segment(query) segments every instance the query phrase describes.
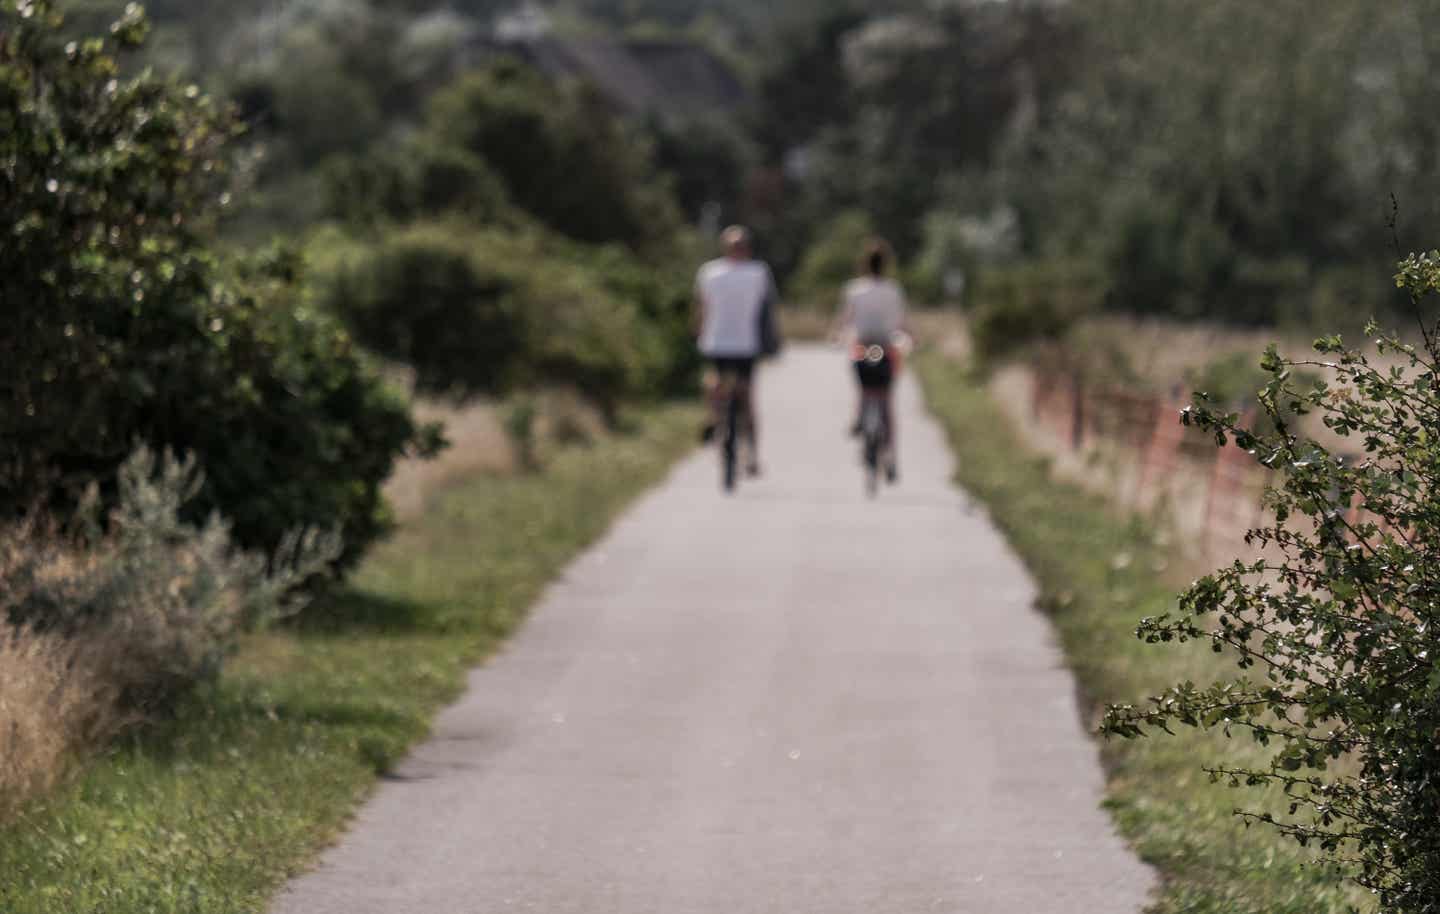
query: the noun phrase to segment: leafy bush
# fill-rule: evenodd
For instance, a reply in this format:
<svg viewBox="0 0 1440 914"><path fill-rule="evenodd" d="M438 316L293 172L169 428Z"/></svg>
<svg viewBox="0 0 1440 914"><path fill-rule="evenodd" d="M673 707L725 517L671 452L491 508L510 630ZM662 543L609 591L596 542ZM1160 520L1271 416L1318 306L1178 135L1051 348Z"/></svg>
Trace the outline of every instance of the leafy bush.
<svg viewBox="0 0 1440 914"><path fill-rule="evenodd" d="M319 282L330 309L346 318L362 340L381 354L412 364L422 390L447 395L497 394L523 385L571 385L608 410L621 396L657 393L668 372L668 347L659 323L643 309L665 310L670 305L657 284L624 267L626 254L617 259L552 239L542 232L471 228L455 223L415 225L339 258L332 274Z"/></svg>
<svg viewBox="0 0 1440 914"><path fill-rule="evenodd" d="M1001 206L984 215L967 215L942 209L929 213L924 221L921 247L907 276L907 288L916 300L934 303L950 301L961 302L970 270L1012 262L1018 253L1020 242L1020 227L1017 214L1012 208Z"/></svg>
<svg viewBox="0 0 1440 914"><path fill-rule="evenodd" d="M364 78L364 71L347 59L345 52L351 42L340 38L344 33L337 23L302 23L282 35L276 70L269 82L274 92L275 131L303 164L312 165L323 160L327 155L361 148L384 129L384 114L375 90ZM351 28L367 29L363 13ZM371 54L369 61L386 62L386 54Z"/></svg>
<svg viewBox="0 0 1440 914"><path fill-rule="evenodd" d="M322 179L327 215L355 225L370 227L411 221L420 218L454 214L483 221L495 219L505 213L508 204L504 184L482 158L464 150L414 139L393 150L378 153L339 157L330 160L323 169Z"/></svg>
<svg viewBox="0 0 1440 914"><path fill-rule="evenodd" d="M512 61L473 73L434 96L429 105L425 124L433 142L468 152L480 158L501 177L514 204L560 234L586 243L620 243L636 249L669 244L683 223L667 185L655 179L649 149L632 136L601 99L585 87L558 86L533 69Z"/></svg>
<svg viewBox="0 0 1440 914"><path fill-rule="evenodd" d="M641 315L636 303L613 294L588 272L556 264L537 270L525 287L526 307L536 324L531 361L533 377L546 383L572 386L596 403L613 422L619 399L627 394L655 394L665 357L661 336Z"/></svg>
<svg viewBox="0 0 1440 914"><path fill-rule="evenodd" d="M207 251L205 228L223 204L224 145L235 129L227 115L199 91L145 74L128 78L102 41L68 42L49 0L0 0L0 162L0 210L15 217L0 253L0 293L8 323L0 338L0 512L25 511L39 501L71 507L92 480L109 480L138 442L198 454L209 475L193 506L194 517L217 509L233 520L235 537L246 546L273 551L293 528L340 525L351 561L386 527L380 488L398 455L432 448L435 435L415 427L405 405L385 389L337 324L302 301L292 259L275 254L227 268ZM120 48L134 47L144 38L146 23L136 7L113 30Z"/></svg>
<svg viewBox="0 0 1440 914"><path fill-rule="evenodd" d="M642 393L673 394L693 391L699 375L701 357L695 344L692 325L693 275L688 271L689 261L699 261L699 256L686 259L682 255L669 259L674 268L666 268L642 261L627 250L613 245L599 248L575 249L568 257L595 277L595 281L613 296L633 304L647 330L646 337L653 340L647 347L654 368L647 375Z"/></svg>
<svg viewBox="0 0 1440 914"><path fill-rule="evenodd" d="M1032 342L1059 339L1081 318L1095 311L1101 299L1098 282L1087 268L1079 264L1052 262L989 269L980 274L976 287L970 295L970 328L977 356L986 361L1001 358Z"/></svg>
<svg viewBox="0 0 1440 914"><path fill-rule="evenodd" d="M733 209L742 196L745 176L753 157L742 128L725 117L694 116L682 124L668 123L660 119L653 120L647 127L655 142L655 158L657 166L674 177L674 190L677 202L690 221L698 222L704 217L707 205L719 205L722 212Z"/></svg>
<svg viewBox="0 0 1440 914"><path fill-rule="evenodd" d="M193 458L180 461L140 449L118 469L118 503L101 524L98 497L92 497L77 518L83 531L68 539L24 526L0 538L0 622L90 645L78 659L126 705L142 709L169 702L200 681L214 677L242 633L262 626L302 605L297 586L327 569L341 554L341 541L333 534L292 531L272 556L243 551L233 542L228 524L215 513L199 527L183 520L182 510L201 490L202 477Z"/></svg>
<svg viewBox="0 0 1440 914"><path fill-rule="evenodd" d="M806 251L787 289L789 298L794 302L831 311L837 307L842 286L857 274L865 241L874 235L873 224L865 213L858 211L843 212L829 222Z"/></svg>
<svg viewBox="0 0 1440 914"><path fill-rule="evenodd" d="M1214 767L1211 774L1232 785L1278 787L1291 801L1289 818L1244 813L1307 845L1317 846L1378 894L1383 910L1406 914L1434 911L1440 888L1440 626L1435 479L1440 479L1440 385L1440 327L1422 322L1423 346L1370 330L1381 365L1333 337L1317 340L1318 361L1282 359L1272 346L1263 364L1271 379L1259 398L1276 431L1259 434L1203 401L1186 414L1186 422L1213 433L1219 446L1237 445L1282 475L1266 499L1274 522L1250 533L1248 542L1267 557L1236 563L1197 582L1182 597L1178 612L1142 621L1138 635L1151 643L1209 639L1217 652L1232 652L1243 675L1207 687L1179 684L1142 707L1110 707L1104 725L1108 733L1131 738L1178 724L1244 735L1275 750L1268 768ZM1419 308L1440 292L1440 251L1403 262L1397 280ZM1351 460L1295 433L1289 414L1319 413L1330 432L1363 446L1364 456ZM1302 368L1322 372L1329 378L1302 390L1295 378Z"/></svg>
<svg viewBox="0 0 1440 914"><path fill-rule="evenodd" d="M359 247L356 256L328 279L325 295L332 310L344 316L361 340L377 352L415 367L419 388L432 393L499 393L516 382L530 347L530 328L517 290L522 281L513 267L488 263L477 257L474 238L453 226L420 225L392 234L372 247Z"/></svg>
<svg viewBox="0 0 1440 914"><path fill-rule="evenodd" d="M535 472L540 466L537 444L537 421L539 417L539 409L535 399L529 396L517 398L506 410L504 420L506 432L515 450L520 468L526 472Z"/></svg>

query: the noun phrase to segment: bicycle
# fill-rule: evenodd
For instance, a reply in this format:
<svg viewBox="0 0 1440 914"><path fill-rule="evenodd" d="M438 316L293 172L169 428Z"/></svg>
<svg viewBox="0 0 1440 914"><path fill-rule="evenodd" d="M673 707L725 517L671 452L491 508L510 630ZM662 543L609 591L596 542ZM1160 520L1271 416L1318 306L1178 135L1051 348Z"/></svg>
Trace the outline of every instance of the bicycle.
<svg viewBox="0 0 1440 914"><path fill-rule="evenodd" d="M890 380L891 370L890 357L883 346L873 345L866 348L857 362L862 378L872 378L877 382L874 387L867 383L862 390L862 404L859 423L860 431L862 465L865 471L865 491L871 497L877 496L882 470L882 458L886 458L883 469L886 477L891 482L895 481L896 469L890 446L890 420L887 402L888 392L886 386Z"/></svg>
<svg viewBox="0 0 1440 914"><path fill-rule="evenodd" d="M865 473L865 491L871 497L877 496L882 476L887 483L894 484L898 479L898 470L893 442L890 389L899 373L899 359L910 347L909 336L897 332L891 346L854 344L852 355L861 385L862 400L858 428L861 445L861 458Z"/></svg>
<svg viewBox="0 0 1440 914"><path fill-rule="evenodd" d="M732 375L725 375L719 381L723 388L722 424L720 430L720 445L722 486L725 493L734 493L740 474L740 446L750 420L748 402L744 387L746 382Z"/></svg>

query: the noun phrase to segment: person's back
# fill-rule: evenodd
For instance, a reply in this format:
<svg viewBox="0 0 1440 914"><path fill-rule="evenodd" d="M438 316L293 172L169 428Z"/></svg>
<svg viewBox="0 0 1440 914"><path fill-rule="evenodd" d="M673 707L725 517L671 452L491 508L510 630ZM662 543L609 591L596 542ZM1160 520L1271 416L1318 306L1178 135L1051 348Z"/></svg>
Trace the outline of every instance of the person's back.
<svg viewBox="0 0 1440 914"><path fill-rule="evenodd" d="M760 328L763 308L772 294L773 282L769 268L762 261L724 257L706 263L700 270L697 279L697 290L703 303L703 319L699 342L700 351L708 358L755 359L761 352Z"/></svg>
<svg viewBox="0 0 1440 914"><path fill-rule="evenodd" d="M864 345L890 346L896 333L903 328L905 320L905 297L899 285L894 280L881 276L869 275L851 280L844 288L843 296L844 322L855 336L856 341Z"/></svg>

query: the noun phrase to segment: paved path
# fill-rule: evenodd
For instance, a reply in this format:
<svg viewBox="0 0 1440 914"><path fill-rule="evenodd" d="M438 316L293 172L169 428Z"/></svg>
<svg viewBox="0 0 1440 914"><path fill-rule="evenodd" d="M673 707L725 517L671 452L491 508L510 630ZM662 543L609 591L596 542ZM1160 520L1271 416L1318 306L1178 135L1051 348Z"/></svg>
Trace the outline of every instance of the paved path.
<svg viewBox="0 0 1440 914"><path fill-rule="evenodd" d="M1152 878L1115 837L1102 809L1098 754L1077 720L1073 690L1023 569L991 526L948 483L952 459L912 385L902 389L903 484L872 503L863 497L857 457L842 433L851 407L845 366L829 351L798 347L762 377L767 478L726 501L718 492L716 458L709 451L685 463L554 585L528 626L501 657L473 674L469 695L440 718L434 735L383 786L344 841L278 901L277 914L478 914L528 910L546 914L1099 914L1140 911Z"/></svg>

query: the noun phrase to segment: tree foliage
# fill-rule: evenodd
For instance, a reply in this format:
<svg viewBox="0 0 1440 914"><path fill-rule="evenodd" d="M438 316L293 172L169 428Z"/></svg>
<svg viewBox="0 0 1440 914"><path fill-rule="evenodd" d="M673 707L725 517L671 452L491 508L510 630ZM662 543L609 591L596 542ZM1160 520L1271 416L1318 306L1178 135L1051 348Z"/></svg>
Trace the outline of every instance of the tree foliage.
<svg viewBox="0 0 1440 914"><path fill-rule="evenodd" d="M514 204L560 234L588 243L621 243L637 249L671 241L682 225L668 187L654 179L649 150L620 122L594 92L583 86L558 86L533 69L513 62L503 62L471 74L432 98L425 121L436 142L479 156L500 176Z"/></svg>
<svg viewBox="0 0 1440 914"><path fill-rule="evenodd" d="M339 257L326 257L327 238L318 238L317 253L329 262L318 282L325 302L375 351L414 366L422 389L449 395L500 394L528 385L573 385L608 410L622 397L651 395L684 386L694 366L686 318L686 283L668 269L646 261L672 262L683 248L680 216L667 184L649 171L650 151L586 90L553 84L532 69L510 60L467 74L433 96L420 130L398 147L336 160L328 167L330 210L348 226Z"/></svg>
<svg viewBox="0 0 1440 914"><path fill-rule="evenodd" d="M809 220L786 231L816 232L836 212L852 208L870 213L878 230L904 251L913 251L922 241L928 216L934 211L959 209L967 216L989 211L997 201L1005 163L1003 154L1068 82L1076 41L1069 15L1053 4L1018 2L1003 4L905 5L880 12L843 4L816 18L780 44L761 81L755 125L756 137L772 161L785 164L796 185L781 206L810 213Z"/></svg>
<svg viewBox="0 0 1440 914"><path fill-rule="evenodd" d="M1216 766L1213 775L1235 786L1274 786L1290 798L1289 817L1244 813L1349 866L1359 883L1378 892L1384 910L1403 914L1433 912L1440 895L1440 779L1440 535L1435 486L1440 476L1440 325L1421 322L1421 346L1371 328L1376 355L1346 348L1338 336L1317 340L1318 360L1294 361L1268 350L1262 365L1271 378L1260 398L1275 432L1258 433L1203 401L1185 414L1186 422L1213 433L1220 447L1232 442L1281 475L1266 497L1273 522L1250 533L1248 542L1262 558L1238 562L1197 582L1182 597L1178 612L1142 621L1138 635L1149 643L1203 640L1236 657L1242 676L1209 686L1181 683L1145 705L1110 707L1103 727L1111 734L1132 738L1180 724L1245 736L1274 749L1269 766L1253 769ZM1440 251L1411 257L1402 264L1396 282L1419 308L1433 308L1440 286ZM1363 453L1349 457L1298 433L1293 417L1317 413L1331 433L1355 444ZM1307 388L1295 383L1300 371L1324 372L1326 378Z"/></svg>
<svg viewBox="0 0 1440 914"><path fill-rule="evenodd" d="M875 236L874 226L867 213L856 209L840 213L818 230L815 240L806 251L787 287L788 294L795 302L825 310L833 309L841 301L841 287L858 273L863 248L867 240Z"/></svg>
<svg viewBox="0 0 1440 914"><path fill-rule="evenodd" d="M45 501L71 504L91 481L110 479L138 442L198 455L208 475L194 511L221 510L244 545L272 549L295 527L341 527L352 559L386 526L380 487L397 455L434 444L365 364L339 326L304 303L292 259L282 253L226 264L211 254L208 230L225 202L226 144L235 132L229 113L196 88L146 73L126 75L113 52L135 47L145 37L146 21L134 6L112 30L112 40L70 40L49 0L3 0L0 10L0 210L8 219L0 255L0 297L6 316L0 331L0 506L9 513Z"/></svg>
<svg viewBox="0 0 1440 914"><path fill-rule="evenodd" d="M1261 5L1235 0L1098 0L1066 7L1080 52L1066 85L1038 108L1035 129L1009 148L990 178L991 190L1021 211L1028 251L1035 256L1085 256L1107 272L1112 308L1254 324L1288 321L1357 327L1354 310L1404 306L1382 280L1392 241L1386 227L1393 197L1401 201L1398 227L1403 237L1424 237L1440 229L1432 186L1437 176L1433 119L1421 98L1433 85L1435 10L1424 4L1379 5L1358 0L1285 0Z"/></svg>
<svg viewBox="0 0 1440 914"><path fill-rule="evenodd" d="M618 248L595 249L563 241L531 226L479 227L452 219L445 222L421 222L388 233L376 242L359 241L336 257L320 283L329 308L345 317L361 339L380 353L414 366L421 389L443 395L503 394L526 386L570 385L606 409L623 397L653 395L681 384L692 361L684 355L693 347L684 336L685 299L675 285Z"/></svg>

